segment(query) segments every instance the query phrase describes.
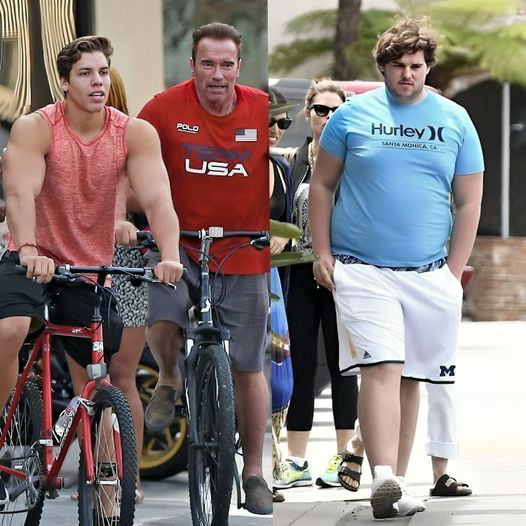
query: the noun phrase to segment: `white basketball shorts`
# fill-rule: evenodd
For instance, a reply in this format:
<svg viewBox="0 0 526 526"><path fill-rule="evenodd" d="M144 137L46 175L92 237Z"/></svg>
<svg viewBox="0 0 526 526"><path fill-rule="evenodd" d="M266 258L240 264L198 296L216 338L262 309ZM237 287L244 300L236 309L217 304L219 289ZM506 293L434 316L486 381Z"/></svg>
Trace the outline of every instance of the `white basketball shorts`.
<svg viewBox="0 0 526 526"><path fill-rule="evenodd" d="M340 347L340 370L343 375L358 373L360 368L383 363L404 363L402 377L437 383L455 383L455 361L458 332L461 318L462 296L462 285L451 272L447 264L438 269L421 273L413 271L397 271L365 264L344 264L336 259L334 274L335 288L334 292Z"/></svg>

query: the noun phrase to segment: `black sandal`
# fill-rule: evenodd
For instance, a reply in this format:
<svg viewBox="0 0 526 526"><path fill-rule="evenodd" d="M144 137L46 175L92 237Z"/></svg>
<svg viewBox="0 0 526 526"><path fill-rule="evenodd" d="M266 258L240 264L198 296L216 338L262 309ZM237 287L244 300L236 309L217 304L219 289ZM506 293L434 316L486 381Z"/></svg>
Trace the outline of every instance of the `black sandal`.
<svg viewBox="0 0 526 526"><path fill-rule="evenodd" d="M352 492L358 491L360 485L361 473L351 469L343 464L346 462L358 464L361 468L363 460L363 456L358 456L353 454L349 452L345 452L342 456L343 457L342 462L338 470L338 480L343 487L348 490ZM343 477L348 477L359 484L357 486L353 486L349 484Z"/></svg>
<svg viewBox="0 0 526 526"><path fill-rule="evenodd" d="M437 481L434 487L430 491L430 496L439 497L444 497L467 496L472 494L472 490L466 483L460 482L446 474L443 474Z"/></svg>

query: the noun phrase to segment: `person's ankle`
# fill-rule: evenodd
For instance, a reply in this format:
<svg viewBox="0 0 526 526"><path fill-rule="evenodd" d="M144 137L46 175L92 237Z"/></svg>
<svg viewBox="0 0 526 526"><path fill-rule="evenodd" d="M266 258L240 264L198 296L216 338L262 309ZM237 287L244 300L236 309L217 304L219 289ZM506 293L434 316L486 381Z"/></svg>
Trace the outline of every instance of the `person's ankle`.
<svg viewBox="0 0 526 526"><path fill-rule="evenodd" d="M306 459L307 458L294 456L293 455L289 455L288 454L287 459L293 461L297 466L301 467L305 465Z"/></svg>
<svg viewBox="0 0 526 526"><path fill-rule="evenodd" d="M373 478L394 478L395 476L392 467L389 465L377 465L373 467Z"/></svg>

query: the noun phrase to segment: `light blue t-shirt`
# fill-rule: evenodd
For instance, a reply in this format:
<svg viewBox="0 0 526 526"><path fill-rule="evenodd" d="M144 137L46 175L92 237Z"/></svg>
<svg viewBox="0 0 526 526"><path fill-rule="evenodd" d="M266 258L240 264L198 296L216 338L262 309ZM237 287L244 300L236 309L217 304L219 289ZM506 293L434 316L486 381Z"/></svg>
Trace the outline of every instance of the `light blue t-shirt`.
<svg viewBox="0 0 526 526"><path fill-rule="evenodd" d="M400 104L384 87L352 98L337 110L326 125L321 138L321 147L330 154L345 160L339 196L332 215L331 228L331 245L333 254L348 254L378 266L419 266L433 261L446 255L446 245L451 229L450 193L453 176L483 172L484 166L480 142L472 121L463 107L427 89L424 99L412 104Z"/></svg>

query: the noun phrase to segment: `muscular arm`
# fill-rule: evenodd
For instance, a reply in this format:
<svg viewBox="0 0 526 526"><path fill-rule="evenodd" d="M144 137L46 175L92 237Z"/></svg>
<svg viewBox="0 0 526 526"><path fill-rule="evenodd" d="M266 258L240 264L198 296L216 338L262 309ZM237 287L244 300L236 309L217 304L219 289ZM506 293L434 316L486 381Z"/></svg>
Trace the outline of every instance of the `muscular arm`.
<svg viewBox="0 0 526 526"><path fill-rule="evenodd" d="M331 254L330 241L330 222L333 205L334 192L342 172L344 160L331 155L321 148L319 153L309 187L309 219L312 235L313 251L316 256L316 260L313 266L314 275L317 282L330 290L334 288L333 276L334 262Z"/></svg>
<svg viewBox="0 0 526 526"><path fill-rule="evenodd" d="M179 270L175 271L176 276L171 279L165 279L166 275L158 277L164 281L173 281L179 279L181 275L179 260L179 223L172 202L168 177L162 158L159 138L154 128L145 121L137 119L131 119L128 125L126 134L128 148L127 171L131 186L137 197L140 205L146 215L160 251L162 262L176 263Z"/></svg>
<svg viewBox="0 0 526 526"><path fill-rule="evenodd" d="M50 143L49 129L43 119L38 114L31 114L19 118L12 127L7 148L3 161L3 173L7 206L6 214L10 233L16 247L27 243L36 244L35 229L36 224L35 201L41 190L45 175L45 159ZM38 255L37 248L26 246L19 250L20 262L28 267L28 277L35 277L38 282L46 282L50 280L54 269L54 264L49 258Z"/></svg>
<svg viewBox="0 0 526 526"><path fill-rule="evenodd" d="M479 222L482 196L483 182L483 173L476 173L469 175L455 176L453 182L453 194L456 210L449 247L448 265L455 276L460 280L464 268L471 253L474 243Z"/></svg>

